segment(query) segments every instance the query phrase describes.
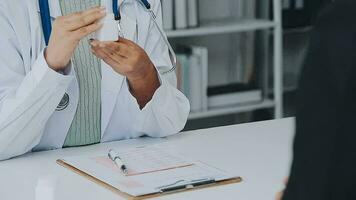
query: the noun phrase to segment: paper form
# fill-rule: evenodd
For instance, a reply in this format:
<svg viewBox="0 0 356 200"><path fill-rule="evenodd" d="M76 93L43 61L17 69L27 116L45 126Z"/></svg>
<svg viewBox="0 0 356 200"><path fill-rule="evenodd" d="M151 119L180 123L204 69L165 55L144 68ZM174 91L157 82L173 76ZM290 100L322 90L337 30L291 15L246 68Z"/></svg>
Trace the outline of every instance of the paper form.
<svg viewBox="0 0 356 200"><path fill-rule="evenodd" d="M150 173L163 170L167 170L176 168L185 167L192 165L194 163L185 161L184 158L178 155L174 155L160 149L152 146L153 147L144 147L131 149L118 153L121 159L126 166L128 171L128 176L133 176L146 173ZM117 172L121 172L115 164L106 156L99 156L97 157L90 158L99 164L105 166L109 169L113 170Z"/></svg>

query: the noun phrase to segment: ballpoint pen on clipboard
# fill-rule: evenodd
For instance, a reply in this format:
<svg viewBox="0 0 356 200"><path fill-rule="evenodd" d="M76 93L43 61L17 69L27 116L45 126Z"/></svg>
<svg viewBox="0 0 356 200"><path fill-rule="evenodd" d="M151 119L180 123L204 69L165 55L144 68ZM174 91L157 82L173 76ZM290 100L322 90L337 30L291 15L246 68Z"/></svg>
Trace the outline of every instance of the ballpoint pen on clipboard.
<svg viewBox="0 0 356 200"><path fill-rule="evenodd" d="M207 178L205 179L196 180L188 181L180 180L172 184L167 185L156 188L161 192L170 192L179 190L192 188L204 185L208 185L211 184L216 183L215 179L211 178ZM183 183L184 184L179 184L179 183Z"/></svg>
<svg viewBox="0 0 356 200"><path fill-rule="evenodd" d="M118 154L114 150L110 149L108 153L108 156L122 172L126 177L128 175L128 171L126 166L122 161Z"/></svg>

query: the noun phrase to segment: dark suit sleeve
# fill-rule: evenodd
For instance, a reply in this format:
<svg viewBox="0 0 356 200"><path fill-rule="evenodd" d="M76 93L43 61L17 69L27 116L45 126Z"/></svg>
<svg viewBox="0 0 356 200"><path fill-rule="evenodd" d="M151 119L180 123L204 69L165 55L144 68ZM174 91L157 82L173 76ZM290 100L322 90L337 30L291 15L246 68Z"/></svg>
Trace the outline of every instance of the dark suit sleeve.
<svg viewBox="0 0 356 200"><path fill-rule="evenodd" d="M312 37L309 52L300 82L297 110L297 126L294 148L294 158L289 182L283 200L337 200L356 199L356 72L356 0L342 0L326 8L317 23L316 28Z"/></svg>

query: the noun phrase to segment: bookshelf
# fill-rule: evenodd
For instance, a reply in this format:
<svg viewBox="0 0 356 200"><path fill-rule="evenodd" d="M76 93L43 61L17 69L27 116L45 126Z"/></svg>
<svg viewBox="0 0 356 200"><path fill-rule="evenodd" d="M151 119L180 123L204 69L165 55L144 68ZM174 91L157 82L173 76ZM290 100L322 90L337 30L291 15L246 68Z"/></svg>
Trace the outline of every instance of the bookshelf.
<svg viewBox="0 0 356 200"><path fill-rule="evenodd" d="M226 20L220 20L208 23L201 23L199 27L195 28L172 30L165 31L169 40L186 39L194 40L194 38L207 37L215 37L220 35L235 34L254 31L265 31L267 36L262 38L269 40L271 34L273 39L271 44L273 45L272 60L273 64L272 69L273 81L272 85L273 85L272 95L267 95L269 94L268 90L268 82L269 72L265 72L263 75L263 83L267 85L263 87L264 92L263 99L260 101L237 105L231 105L224 107L214 108L210 108L207 110L191 113L189 117L190 120L199 119L210 117L247 112L262 109L273 109L275 118L283 118L283 95L282 48L283 43L282 20L282 15L281 0L271 0L273 12L273 16L271 20L268 19L269 14L265 14L266 18L260 19L250 19L236 20L232 21L228 19ZM268 0L267 2L261 4L268 10L270 5ZM271 42L266 40L264 44L268 44ZM268 59L263 61L268 63ZM267 51L270 47L266 47Z"/></svg>

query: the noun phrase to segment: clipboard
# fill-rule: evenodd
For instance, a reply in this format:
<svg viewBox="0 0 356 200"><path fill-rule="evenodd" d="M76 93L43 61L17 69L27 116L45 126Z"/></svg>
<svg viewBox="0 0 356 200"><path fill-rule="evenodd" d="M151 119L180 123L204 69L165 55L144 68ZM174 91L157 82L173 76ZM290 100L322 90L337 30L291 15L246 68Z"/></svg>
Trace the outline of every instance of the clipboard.
<svg viewBox="0 0 356 200"><path fill-rule="evenodd" d="M64 160L58 158L57 163L60 165L66 168L87 179L111 191L128 200L140 200L149 199L157 197L169 195L179 193L191 191L204 189L214 187L222 186L226 185L239 183L243 181L241 177L237 177L225 180L220 181L216 181L213 183L209 183L193 187L188 187L181 189L173 190L165 192L159 192L155 193L136 197L123 192L117 188L112 186L109 184L83 171L68 163Z"/></svg>

